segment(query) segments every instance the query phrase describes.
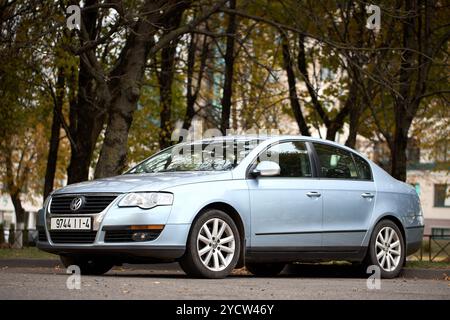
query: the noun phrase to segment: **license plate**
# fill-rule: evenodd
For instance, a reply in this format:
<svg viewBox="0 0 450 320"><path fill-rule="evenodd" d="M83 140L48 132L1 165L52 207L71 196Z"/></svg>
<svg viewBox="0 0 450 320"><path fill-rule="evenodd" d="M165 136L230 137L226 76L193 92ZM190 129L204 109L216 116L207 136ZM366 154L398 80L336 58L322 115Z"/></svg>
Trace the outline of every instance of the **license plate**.
<svg viewBox="0 0 450 320"><path fill-rule="evenodd" d="M51 229L54 230L91 230L91 217L67 217L62 218L51 218Z"/></svg>

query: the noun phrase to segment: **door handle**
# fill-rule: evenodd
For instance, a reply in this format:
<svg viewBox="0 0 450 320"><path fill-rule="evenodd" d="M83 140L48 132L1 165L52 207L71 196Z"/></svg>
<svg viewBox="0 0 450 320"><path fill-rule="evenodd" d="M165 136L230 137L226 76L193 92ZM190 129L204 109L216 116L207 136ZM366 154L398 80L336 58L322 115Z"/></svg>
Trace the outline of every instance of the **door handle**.
<svg viewBox="0 0 450 320"><path fill-rule="evenodd" d="M373 198L374 196L374 194L370 193L363 193L360 195L364 198Z"/></svg>
<svg viewBox="0 0 450 320"><path fill-rule="evenodd" d="M312 191L313 192L308 192L305 194L309 197L319 197L322 195L318 192Z"/></svg>

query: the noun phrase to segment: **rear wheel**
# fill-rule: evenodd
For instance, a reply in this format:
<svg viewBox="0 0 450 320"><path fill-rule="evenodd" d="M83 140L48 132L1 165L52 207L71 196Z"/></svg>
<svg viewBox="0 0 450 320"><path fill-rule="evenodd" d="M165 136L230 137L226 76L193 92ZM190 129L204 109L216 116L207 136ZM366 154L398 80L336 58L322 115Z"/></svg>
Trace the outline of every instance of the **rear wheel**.
<svg viewBox="0 0 450 320"><path fill-rule="evenodd" d="M63 265L67 268L71 265L75 265L79 267L82 275L101 275L109 271L113 267L113 263L106 261L98 259L94 259L76 256L70 256L60 255L60 259Z"/></svg>
<svg viewBox="0 0 450 320"><path fill-rule="evenodd" d="M275 276L277 275L284 269L285 265L284 263L247 263L246 265L246 269L254 275L257 276Z"/></svg>
<svg viewBox="0 0 450 320"><path fill-rule="evenodd" d="M205 212L193 223L188 240L185 254L180 261L180 265L185 272L190 276L206 278L223 278L230 274L236 265L240 254L240 239L238 230L233 220L224 212L216 209L212 209Z"/></svg>
<svg viewBox="0 0 450 320"><path fill-rule="evenodd" d="M383 220L377 224L372 234L368 254L366 260L366 265L375 265L380 267L381 275L382 278L392 278L397 277L401 270L405 259L405 248L403 236L397 225L393 222L389 220Z"/></svg>

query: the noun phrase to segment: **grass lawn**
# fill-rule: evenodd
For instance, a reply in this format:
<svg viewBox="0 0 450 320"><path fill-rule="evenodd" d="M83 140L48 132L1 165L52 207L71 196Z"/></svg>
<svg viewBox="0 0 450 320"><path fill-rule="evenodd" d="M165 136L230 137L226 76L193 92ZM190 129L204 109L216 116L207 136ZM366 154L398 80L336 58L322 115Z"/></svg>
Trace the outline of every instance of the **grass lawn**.
<svg viewBox="0 0 450 320"><path fill-rule="evenodd" d="M29 247L25 248L19 249L14 249L4 248L0 249L0 259L56 259L60 258L56 255L51 254L40 250L35 247Z"/></svg>

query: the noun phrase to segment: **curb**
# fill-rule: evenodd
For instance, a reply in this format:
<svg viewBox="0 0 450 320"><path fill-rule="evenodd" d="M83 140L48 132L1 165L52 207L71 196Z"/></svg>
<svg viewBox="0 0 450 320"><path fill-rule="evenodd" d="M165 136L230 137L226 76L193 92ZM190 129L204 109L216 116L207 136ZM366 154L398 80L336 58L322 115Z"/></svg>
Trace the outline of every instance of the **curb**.
<svg viewBox="0 0 450 320"><path fill-rule="evenodd" d="M0 268L6 268L4 267L13 268L53 268L59 265L60 265L60 263L59 259L0 259Z"/></svg>

